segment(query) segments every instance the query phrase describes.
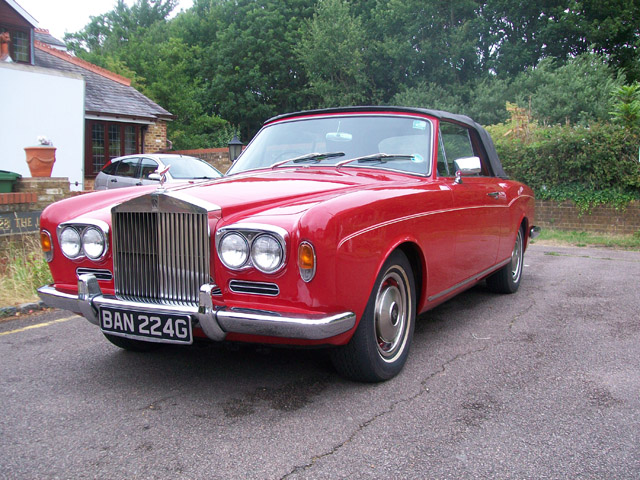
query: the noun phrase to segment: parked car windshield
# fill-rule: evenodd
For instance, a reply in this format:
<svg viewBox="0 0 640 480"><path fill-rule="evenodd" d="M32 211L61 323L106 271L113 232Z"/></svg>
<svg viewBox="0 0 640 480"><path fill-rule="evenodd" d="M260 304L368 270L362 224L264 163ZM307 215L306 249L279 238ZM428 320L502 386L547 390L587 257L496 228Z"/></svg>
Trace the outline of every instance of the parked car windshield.
<svg viewBox="0 0 640 480"><path fill-rule="evenodd" d="M181 156L173 156L171 157L164 157L160 159L165 165L169 165L171 176L175 179L187 179L210 178L217 178L221 176L221 173L209 164L195 157Z"/></svg>
<svg viewBox="0 0 640 480"><path fill-rule="evenodd" d="M386 169L421 175L429 175L431 163L431 124L427 119L395 115L357 115L343 116L334 115L330 116L282 121L264 127L230 169L228 174L234 174L254 169L283 167L297 165L299 161L288 163L287 160L295 160L306 155L313 155L316 160L312 165L326 166L343 163L345 167L361 167ZM385 161L373 162L369 160L361 162L356 159L379 154L387 154Z"/></svg>

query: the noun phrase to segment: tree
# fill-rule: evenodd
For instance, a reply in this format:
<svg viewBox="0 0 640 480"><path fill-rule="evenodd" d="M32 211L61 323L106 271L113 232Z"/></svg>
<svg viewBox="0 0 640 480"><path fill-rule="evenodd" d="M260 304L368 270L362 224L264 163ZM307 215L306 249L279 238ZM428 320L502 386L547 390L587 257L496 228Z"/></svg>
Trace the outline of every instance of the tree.
<svg viewBox="0 0 640 480"><path fill-rule="evenodd" d="M367 42L362 22L351 14L349 3L343 0L322 0L318 3L313 19L305 22L302 31L300 45L295 51L307 75L310 90L317 99L317 106L341 106L365 104L373 97L372 92L373 85L367 74L368 66L365 62L365 54Z"/></svg>
<svg viewBox="0 0 640 480"><path fill-rule="evenodd" d="M239 0L232 2L217 0L208 12L205 24L210 25L216 33L214 42L203 47L203 60L200 74L206 87L205 108L215 112L232 123L240 126L243 140L248 140L260 127L263 121L272 116L283 112L303 109L309 105L304 69L294 52L299 39L299 31L305 19L311 17L313 10L313 0L292 0L285 2L277 0Z"/></svg>

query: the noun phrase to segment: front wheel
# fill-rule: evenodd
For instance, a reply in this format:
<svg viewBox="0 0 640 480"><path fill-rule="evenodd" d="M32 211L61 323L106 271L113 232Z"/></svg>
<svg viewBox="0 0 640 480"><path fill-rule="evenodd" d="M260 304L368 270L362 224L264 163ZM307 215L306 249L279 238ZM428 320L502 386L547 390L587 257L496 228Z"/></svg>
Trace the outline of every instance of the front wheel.
<svg viewBox="0 0 640 480"><path fill-rule="evenodd" d="M414 330L416 313L416 300L415 283L408 259L402 252L396 251L385 262L375 283L364 313L354 335L348 344L331 350L331 357L333 364L342 375L357 381L374 382L384 381L393 377L401 371L408 356Z"/></svg>
<svg viewBox="0 0 640 480"><path fill-rule="evenodd" d="M521 226L517 234L515 243L510 262L498 271L487 278L487 285L493 291L499 293L515 293L518 289L521 281L524 262L524 226Z"/></svg>

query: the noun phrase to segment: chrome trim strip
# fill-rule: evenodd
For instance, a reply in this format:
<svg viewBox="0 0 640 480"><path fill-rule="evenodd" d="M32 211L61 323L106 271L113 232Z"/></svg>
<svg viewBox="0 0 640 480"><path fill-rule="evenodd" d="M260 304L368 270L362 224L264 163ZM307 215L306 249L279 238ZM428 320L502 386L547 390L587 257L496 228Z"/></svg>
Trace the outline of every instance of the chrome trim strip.
<svg viewBox="0 0 640 480"><path fill-rule="evenodd" d="M512 260L510 258L481 272L443 291L429 297L428 296L428 301L433 301L438 299L466 285L477 281L491 272L499 269L508 264Z"/></svg>
<svg viewBox="0 0 640 480"><path fill-rule="evenodd" d="M247 294L269 296L276 296L280 294L279 286L274 283L257 282L240 280L231 280L229 283L229 288L232 292L242 294Z"/></svg>
<svg viewBox="0 0 640 480"><path fill-rule="evenodd" d="M102 295L96 278L92 275L82 275L78 282L79 295L63 293L57 290L51 285L42 287L37 291L41 298L47 305L81 314L92 323L99 325L98 311L101 306L107 306L123 309L130 308L143 311L169 314L176 313L191 315L198 320L201 327L207 336L213 340L224 340L227 333L234 333L296 339L319 340L333 337L351 330L356 325L356 315L352 312L342 312L334 314L309 314L283 313L252 309L230 309L226 307L214 307L211 296L218 286L211 284L203 285L200 289L198 308L191 306L162 305L121 300L111 296Z"/></svg>
<svg viewBox="0 0 640 480"><path fill-rule="evenodd" d="M90 268L80 267L76 269L76 275L79 279L81 275L87 274L94 275L98 280L103 281L109 281L113 279L113 275L111 271L107 269L96 269Z"/></svg>
<svg viewBox="0 0 640 480"><path fill-rule="evenodd" d="M268 312L260 310L246 309L223 309L217 311L216 316L222 329L228 332L263 336L317 340L333 337L351 329L355 326L356 316L351 312L345 312L332 315L303 315L286 313Z"/></svg>

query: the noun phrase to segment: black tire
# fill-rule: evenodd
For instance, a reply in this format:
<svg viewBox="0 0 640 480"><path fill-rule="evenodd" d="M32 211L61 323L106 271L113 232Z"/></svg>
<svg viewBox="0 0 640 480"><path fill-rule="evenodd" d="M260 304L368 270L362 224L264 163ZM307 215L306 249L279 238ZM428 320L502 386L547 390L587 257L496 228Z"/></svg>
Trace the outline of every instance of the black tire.
<svg viewBox="0 0 640 480"><path fill-rule="evenodd" d="M395 251L385 262L378 276L364 313L353 336L348 344L331 350L330 355L333 363L338 372L344 376L353 380L367 382L378 382L390 379L401 371L407 359L414 331L416 314L416 300L415 283L410 263L402 251Z"/></svg>
<svg viewBox="0 0 640 480"><path fill-rule="evenodd" d="M524 262L524 227L520 227L517 234L515 243L510 262L498 271L487 278L487 284L489 289L497 293L504 293L508 294L515 293L518 289L520 285L522 277Z"/></svg>
<svg viewBox="0 0 640 480"><path fill-rule="evenodd" d="M136 352L147 352L152 351L158 349L161 345L157 343L150 342L146 342L108 334L103 332L104 335L107 339L110 342L114 345L125 350Z"/></svg>

